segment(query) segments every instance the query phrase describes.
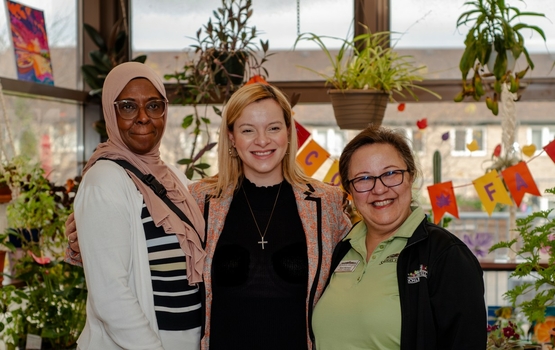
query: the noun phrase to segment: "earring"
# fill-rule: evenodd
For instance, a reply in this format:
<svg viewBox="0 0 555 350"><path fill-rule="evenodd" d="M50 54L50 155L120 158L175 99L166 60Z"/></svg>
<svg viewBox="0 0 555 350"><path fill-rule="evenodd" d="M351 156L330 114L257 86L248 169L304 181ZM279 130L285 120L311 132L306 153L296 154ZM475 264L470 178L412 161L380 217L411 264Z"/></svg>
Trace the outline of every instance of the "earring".
<svg viewBox="0 0 555 350"><path fill-rule="evenodd" d="M285 155L289 155L290 154L289 150L290 142L288 141L287 149Z"/></svg>
<svg viewBox="0 0 555 350"><path fill-rule="evenodd" d="M234 146L231 146L228 148L228 152L230 156L235 158L239 156L238 155L236 148Z"/></svg>

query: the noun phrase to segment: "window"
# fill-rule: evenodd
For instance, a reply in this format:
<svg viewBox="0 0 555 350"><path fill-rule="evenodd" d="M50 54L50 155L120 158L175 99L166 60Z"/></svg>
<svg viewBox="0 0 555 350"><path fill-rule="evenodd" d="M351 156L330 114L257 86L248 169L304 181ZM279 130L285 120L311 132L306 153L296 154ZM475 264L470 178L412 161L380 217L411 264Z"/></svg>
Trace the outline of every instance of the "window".
<svg viewBox="0 0 555 350"><path fill-rule="evenodd" d="M327 59L315 59L315 55L324 57L315 44L303 43L294 51L292 49L297 37L297 32L308 32L344 38L351 34L354 14L353 1L347 7L344 0L300 0L298 10L295 1L278 2L271 0L256 0L252 4L253 13L249 21L249 26L255 26L261 33L254 42L259 43L259 39L268 40L270 51L277 54L270 57L265 65L269 72L269 78L273 81L318 80L318 75L297 66L308 66L318 71L327 68ZM153 67L158 67L161 73L171 73L180 69L189 58L187 52L194 52L190 45L195 44L196 32L208 23L209 17L213 20L212 12L221 5L221 0L207 0L203 1L191 0L167 0L156 2L148 0L130 0L131 15L130 22L133 57L145 53L148 57L147 62ZM318 61L318 67L313 66Z"/></svg>
<svg viewBox="0 0 555 350"><path fill-rule="evenodd" d="M73 178L77 173L77 121L80 117L81 110L79 105L65 100L60 101L5 95L7 124L4 120L0 121L0 129L3 134L3 140L8 140L10 136L13 141L13 148L7 141L5 144L6 150L10 156L14 154L25 156L35 162L40 162L49 180L57 184L63 184L69 178ZM10 133L8 137L8 127Z"/></svg>
<svg viewBox="0 0 555 350"><path fill-rule="evenodd" d="M342 151L347 142L344 132L338 130L334 128L310 128L311 134L314 141L316 142L328 152L329 152L331 156L339 158Z"/></svg>
<svg viewBox="0 0 555 350"><path fill-rule="evenodd" d="M473 154L482 156L485 155L485 130L481 128L456 128L452 133L454 136L452 141L453 143L453 147L452 156L468 156L472 153ZM468 150L467 145L472 144L475 140L476 142L477 149L472 152Z"/></svg>
<svg viewBox="0 0 555 350"><path fill-rule="evenodd" d="M532 127L528 129L527 135L528 143L526 144L531 144L535 145L536 149L535 154L538 154L543 150L541 149L555 139L555 127L551 126L552 127Z"/></svg>
<svg viewBox="0 0 555 350"><path fill-rule="evenodd" d="M415 153L420 154L425 152L425 133L421 130L417 128L401 128L397 130L402 132L406 138L410 141L410 145Z"/></svg>

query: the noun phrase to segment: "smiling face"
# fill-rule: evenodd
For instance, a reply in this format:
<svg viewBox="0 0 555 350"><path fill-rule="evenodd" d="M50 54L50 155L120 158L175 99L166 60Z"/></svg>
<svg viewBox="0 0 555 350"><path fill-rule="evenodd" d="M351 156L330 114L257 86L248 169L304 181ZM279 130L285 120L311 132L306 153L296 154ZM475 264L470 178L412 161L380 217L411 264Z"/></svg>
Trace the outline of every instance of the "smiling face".
<svg viewBox="0 0 555 350"><path fill-rule="evenodd" d="M228 131L228 137L237 150L238 155L242 161L244 175L252 182L258 186L270 186L283 181L282 162L288 147L288 131L283 114L283 110L277 102L271 99L263 99L245 107L239 118L234 122L232 131Z"/></svg>
<svg viewBox="0 0 555 350"><path fill-rule="evenodd" d="M355 206L367 225L369 234L375 234L386 237L394 233L411 214L410 208L412 197L411 191L412 179L409 173L405 171L403 181L400 185L388 188L377 178L374 188L369 192L357 193L351 183L349 187ZM349 164L349 180L362 176L379 176L386 172L394 170L406 170L407 166L397 150L391 144L375 143L362 146L354 152Z"/></svg>
<svg viewBox="0 0 555 350"><path fill-rule="evenodd" d="M145 108L140 108L138 116L131 120L126 120L121 118L116 109L117 120L117 124L121 138L127 147L133 152L137 154L145 154L152 150L160 141L164 131L166 116L156 119L149 118L145 112ZM125 100L135 101L139 106L144 107L147 102L153 100L164 99L158 91L148 79L142 78L138 78L130 81L121 92L116 99L116 101Z"/></svg>

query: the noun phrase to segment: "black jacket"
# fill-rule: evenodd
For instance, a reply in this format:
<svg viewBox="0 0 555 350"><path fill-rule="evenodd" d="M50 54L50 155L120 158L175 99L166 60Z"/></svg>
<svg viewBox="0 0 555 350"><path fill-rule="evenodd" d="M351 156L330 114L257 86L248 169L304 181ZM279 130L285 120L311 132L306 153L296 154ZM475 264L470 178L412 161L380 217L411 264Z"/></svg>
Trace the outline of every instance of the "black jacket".
<svg viewBox="0 0 555 350"><path fill-rule="evenodd" d="M402 318L401 335L401 350L479 350L486 349L487 335L487 315L485 303L483 274L480 264L474 255L462 241L446 230L423 219L398 258L397 269ZM340 261L351 248L350 239L339 243L334 252L331 271L335 270Z"/></svg>

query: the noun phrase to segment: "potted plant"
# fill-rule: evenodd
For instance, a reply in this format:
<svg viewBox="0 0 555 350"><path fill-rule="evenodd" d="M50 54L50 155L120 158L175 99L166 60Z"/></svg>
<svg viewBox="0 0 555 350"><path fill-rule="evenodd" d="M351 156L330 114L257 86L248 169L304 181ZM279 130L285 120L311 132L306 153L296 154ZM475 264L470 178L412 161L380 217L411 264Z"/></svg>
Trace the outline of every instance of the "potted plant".
<svg viewBox="0 0 555 350"><path fill-rule="evenodd" d="M322 36L312 33L303 33L296 39L295 48L299 41L304 40L316 43L329 60L332 70L330 74L319 72L311 68L303 67L324 78L326 84L332 87L329 91L337 123L341 129L363 129L371 123L380 125L383 118L388 101L394 101L395 94L405 97L406 92L418 101L415 89L423 90L439 98L437 94L414 83L424 80L420 73L426 66L416 66L410 55L401 55L390 46L390 32L379 32L373 33L365 26L366 31L352 39L343 39L335 37ZM324 41L329 39L341 42L337 53L333 54Z"/></svg>
<svg viewBox="0 0 555 350"><path fill-rule="evenodd" d="M86 291L83 269L63 262L67 239L64 234L65 222L71 209L76 188L74 179L65 186L56 186L47 180L39 164L34 164L22 157L15 157L10 161L13 166L5 167L8 180L14 190L14 198L7 207L9 228L0 235L0 243L9 248L12 254L9 276L13 283L0 289L0 333L9 350L24 345L27 335L32 334L42 337L43 349L67 349L73 347L84 325L87 289ZM35 235L29 234L35 230Z"/></svg>
<svg viewBox="0 0 555 350"><path fill-rule="evenodd" d="M535 282L523 282L508 291L505 296L514 306L519 308L526 316L529 321L536 324L535 333L541 328L546 320L546 309L555 306L555 219L552 214L552 210L534 212L525 218L516 220L517 238L495 244L490 248L490 252L499 249L509 249L517 255L517 265L511 277ZM541 342L550 341L548 332L543 332L547 334L544 339L537 339ZM545 190L547 193L555 194L555 188ZM549 316L551 324L555 325L555 317Z"/></svg>
<svg viewBox="0 0 555 350"><path fill-rule="evenodd" d="M507 84L510 92L515 93L519 90L519 82L525 75L528 69L534 69L534 64L525 46L524 31L536 32L546 41L545 35L542 29L535 25L531 25L521 22L527 17L546 17L542 13L520 11L517 7L511 6L503 0L473 0L463 4L471 8L460 15L457 21L457 28L469 25L470 27L464 43L465 48L459 64L462 75L463 88L461 92L453 99L458 103L466 97L473 97L477 102L487 93L484 84L484 78L493 77L493 93L486 97L485 101L488 108L494 115L498 115L500 96L502 92L502 85ZM529 66L518 72L514 71L515 63L523 53ZM488 71L483 70L487 65ZM524 4L524 0L517 0ZM467 79L470 73L472 78Z"/></svg>
<svg viewBox="0 0 555 350"><path fill-rule="evenodd" d="M252 0L222 0L221 6L213 12L214 22L211 17L206 24L196 32L196 44L191 45L201 57L209 62L213 80L216 84L229 87L233 89L241 85L254 74L262 75L262 70L267 77L268 71L261 66L267 61L269 45L268 41L260 40L258 44L255 40L261 32L255 26L251 26L249 22L253 13ZM263 55L261 59L257 56L261 49Z"/></svg>
<svg viewBox="0 0 555 350"><path fill-rule="evenodd" d="M178 71L173 74L167 74L163 77L168 80L175 80L177 84L176 96L172 102L178 104L187 105L193 107L193 113L185 116L182 122L182 128L187 129L192 127L193 140L191 144L191 149L189 157L178 160L178 164L186 165L185 174L191 180L196 173L202 177L207 177L205 170L211 166L202 161L202 157L209 151L216 146L216 142L211 141L211 136L209 128L210 124L210 119L206 117L208 110L208 102L221 96L221 92L220 88L214 81L210 72L211 61L204 55L197 56L197 58L187 62L184 66L182 71ZM203 133L206 137L206 141L204 145L198 145L200 137ZM212 107L216 114L221 115L220 109L213 105Z"/></svg>
<svg viewBox="0 0 555 350"><path fill-rule="evenodd" d="M89 52L89 56L93 64L85 64L81 66L81 70L84 80L91 89L90 95L100 100L104 81L108 73L116 66L127 61L127 42L128 35L122 19L120 19L114 25L109 35L105 40L102 36L94 27L86 23L83 24L85 31L99 49ZM101 136L103 140L107 140L106 126L103 118L94 123L93 127ZM132 61L143 63L147 60L147 55L141 55L132 59Z"/></svg>
<svg viewBox="0 0 555 350"><path fill-rule="evenodd" d="M211 166L203 160L203 156L216 146L217 142L212 141L210 130L210 120L207 116L208 109L212 109L216 114L221 116L221 110L213 104L217 101L226 101L243 83L254 79L263 80L268 76L268 72L263 66L269 56L268 52L269 42L261 40L259 46L255 41L259 33L255 26L250 26L249 21L253 13L251 0L222 0L222 5L217 10L213 11L214 23L211 17L207 24L202 26L196 33L197 44L191 45L195 50L196 55L183 66L182 70L164 76L166 80L176 80L177 90L172 102L193 107L193 113L185 116L182 123L184 129L192 128L193 141L189 157L180 159L178 163L186 166L185 174L191 180L195 174L201 177L209 176L205 171ZM256 56L262 49L262 58ZM203 144L199 144L200 139L206 140Z"/></svg>

